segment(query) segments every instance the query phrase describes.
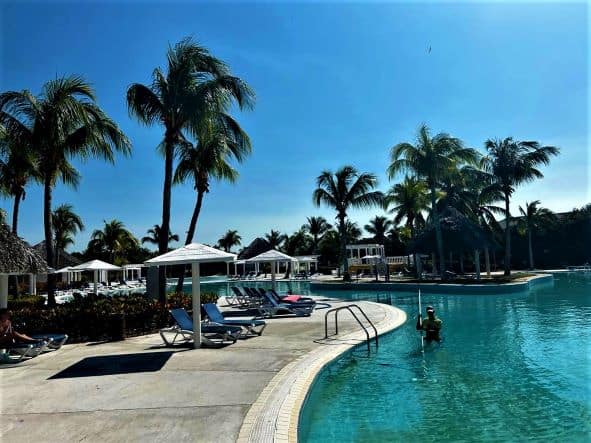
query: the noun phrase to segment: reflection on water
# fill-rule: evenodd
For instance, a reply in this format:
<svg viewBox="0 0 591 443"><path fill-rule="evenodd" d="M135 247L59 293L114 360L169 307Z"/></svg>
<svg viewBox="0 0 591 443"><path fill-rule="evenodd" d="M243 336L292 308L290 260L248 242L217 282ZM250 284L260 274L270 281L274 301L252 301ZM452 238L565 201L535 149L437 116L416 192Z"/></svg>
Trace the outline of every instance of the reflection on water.
<svg viewBox="0 0 591 443"><path fill-rule="evenodd" d="M399 441L510 441L530 439L536 441L586 441L591 434L591 386L590 382L591 354L591 279L571 274L556 276L554 284L541 286L523 294L462 296L425 294L422 298L423 306L433 305L444 322L444 342L426 344L423 353L419 334L414 330L418 301L415 294L346 293L347 298L378 300L396 305L407 312L409 319L405 325L382 339L378 352L368 359L352 355L344 357L320 376L303 411L300 437L303 442L349 441L368 442ZM343 292L330 292L322 295L343 296Z"/></svg>

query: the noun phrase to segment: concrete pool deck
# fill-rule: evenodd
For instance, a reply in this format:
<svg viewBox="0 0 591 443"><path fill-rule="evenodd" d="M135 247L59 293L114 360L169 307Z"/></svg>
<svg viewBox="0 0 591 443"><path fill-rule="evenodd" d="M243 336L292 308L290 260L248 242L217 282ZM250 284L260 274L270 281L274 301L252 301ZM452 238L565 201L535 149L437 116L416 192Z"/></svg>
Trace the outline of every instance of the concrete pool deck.
<svg viewBox="0 0 591 443"><path fill-rule="evenodd" d="M177 441L227 442L240 441L270 441L283 439L276 430L287 431L282 425L291 423L295 412L288 407L305 398L306 387L302 380L294 380L295 385L286 385L294 375L310 379L312 366L307 366L306 356L310 356L319 368L338 354L359 342L358 326L349 315L339 316L340 340L324 341L324 310L316 310L310 318L282 318L269 320L263 336L250 338L220 349L165 348L158 334L132 338L122 342L66 345L60 351L45 354L20 364L0 366L0 441L5 442L42 441L47 442L95 441L108 442L131 441ZM405 321L404 313L393 307L370 302L357 302L381 331L391 330ZM336 307L350 302L318 297Z"/></svg>

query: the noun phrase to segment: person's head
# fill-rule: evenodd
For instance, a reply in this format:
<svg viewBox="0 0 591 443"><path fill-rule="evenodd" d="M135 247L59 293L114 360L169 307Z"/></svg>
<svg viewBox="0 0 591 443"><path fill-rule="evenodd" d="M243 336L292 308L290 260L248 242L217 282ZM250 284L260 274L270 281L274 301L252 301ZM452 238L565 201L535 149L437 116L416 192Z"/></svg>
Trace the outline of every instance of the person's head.
<svg viewBox="0 0 591 443"><path fill-rule="evenodd" d="M0 322L5 322L6 320L10 320L11 315L10 311L6 308L1 308L0 311Z"/></svg>
<svg viewBox="0 0 591 443"><path fill-rule="evenodd" d="M435 314L435 311L433 307L431 306L427 306L426 311L429 318L434 318Z"/></svg>

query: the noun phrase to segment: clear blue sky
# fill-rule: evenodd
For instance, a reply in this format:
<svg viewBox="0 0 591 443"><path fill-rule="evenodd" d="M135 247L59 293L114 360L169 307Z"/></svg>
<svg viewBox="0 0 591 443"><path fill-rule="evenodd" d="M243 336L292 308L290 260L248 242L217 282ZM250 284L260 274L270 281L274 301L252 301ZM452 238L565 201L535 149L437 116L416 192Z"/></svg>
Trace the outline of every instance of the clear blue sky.
<svg viewBox="0 0 591 443"><path fill-rule="evenodd" d="M247 81L257 93L256 109L235 115L252 138L254 153L241 168L238 185L214 184L204 203L196 241L213 243L228 229L238 229L245 244L273 228L290 234L305 222L305 216L322 215L333 221L332 211L313 208L311 197L316 177L323 170L351 164L361 170L378 174L383 191L391 185L385 177L389 147L396 143L413 139L417 126L424 121L436 132L445 131L463 139L470 146L481 149L486 138L511 136L559 146L563 152L544 172L547 178L519 189L514 199L513 214L519 204L536 199L557 212L590 202L588 143L588 13L586 5L483 3L309 4L271 4L159 2L1 2L1 68L0 90L29 89L37 94L45 81L64 74L81 74L95 86L99 103L133 141L133 157L117 158L115 166L95 161L77 163L84 179L77 191L58 184L54 196L55 205L69 201L87 225L73 249L85 247L91 233L105 219L120 218L138 237L161 219L163 161L154 149L163 136L161 127L145 128L127 115L125 91L131 82L148 83L154 67L165 66L165 49L189 34L230 65L234 73ZM22 209L19 234L32 243L42 240L42 195L38 186L30 186ZM184 237L196 196L189 185L173 189L172 230ZM377 211L351 212L351 218L363 226ZM5 200L0 203L10 214L12 202Z"/></svg>

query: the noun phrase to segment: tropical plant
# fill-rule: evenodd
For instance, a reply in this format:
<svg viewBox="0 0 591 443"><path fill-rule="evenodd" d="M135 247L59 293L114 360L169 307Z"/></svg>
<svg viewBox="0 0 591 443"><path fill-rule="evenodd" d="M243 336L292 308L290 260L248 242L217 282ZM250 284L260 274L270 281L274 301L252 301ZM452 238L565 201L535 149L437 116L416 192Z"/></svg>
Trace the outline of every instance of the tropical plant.
<svg viewBox="0 0 591 443"><path fill-rule="evenodd" d="M360 238L362 234L362 232L357 223L350 220L345 221L345 229L346 237L347 241L353 243L359 241Z"/></svg>
<svg viewBox="0 0 591 443"><path fill-rule="evenodd" d="M7 216L6 211L2 208L0 208L0 224L6 224L6 220Z"/></svg>
<svg viewBox="0 0 591 443"><path fill-rule="evenodd" d="M478 154L473 149L464 147L462 141L445 133L440 133L431 138L429 129L424 123L419 128L415 144L403 142L398 144L391 148L391 163L387 170L388 175L391 180L400 172L410 172L419 179L424 179L430 192L431 208L431 217L435 230L440 267L439 271L441 276L445 279L445 265L444 248L441 227L439 221L439 215L436 204L438 195L437 190L443 178L463 163L475 163Z"/></svg>
<svg viewBox="0 0 591 443"><path fill-rule="evenodd" d="M269 244L272 250L273 249L279 249L283 243L284 243L287 238L287 235L283 234L282 234L278 231L272 230L268 233L264 235L266 240Z"/></svg>
<svg viewBox="0 0 591 443"><path fill-rule="evenodd" d="M384 244L387 233L394 223L386 217L382 216L376 216L368 222L370 223L364 226L365 231L372 235L375 241L380 244Z"/></svg>
<svg viewBox="0 0 591 443"><path fill-rule="evenodd" d="M302 227L291 235L286 238L284 245L285 253L291 256L304 255L308 254L311 250L312 246L312 238L308 234L306 230Z"/></svg>
<svg viewBox="0 0 591 443"><path fill-rule="evenodd" d="M212 56L207 49L197 44L190 38L185 38L173 47L169 47L167 54L168 68L166 73L157 67L153 72L151 85L147 86L139 83L132 84L127 91L127 101L130 114L136 116L139 121L148 126L160 123L164 128L164 137L159 147L160 152L164 154L165 166L162 206L162 230L167 233L170 228L171 191L173 177L173 162L178 146L189 146L188 135L198 139L205 121L214 117L221 120L224 127L236 127L234 120L225 112L234 100L240 108L249 107L253 104L254 95L250 88L240 79L231 75L228 68L223 62ZM160 275L159 299L165 301L165 288L163 271ZM163 235L160 239L159 252L164 253L168 250L167 238Z"/></svg>
<svg viewBox="0 0 591 443"><path fill-rule="evenodd" d="M339 230L341 259L344 273L344 281L350 281L346 248L348 238L346 228L346 219L350 208L366 208L383 205L383 193L373 190L377 185L377 179L375 175L367 173L359 173L353 166L345 166L333 173L329 171L323 171L317 179L317 187L313 194L313 201L316 206L323 204L336 210Z"/></svg>
<svg viewBox="0 0 591 443"><path fill-rule="evenodd" d="M427 187L425 182L412 177L406 176L404 181L393 186L387 193L385 197L385 204L386 208L392 206L390 213L395 213L394 224L398 225L404 220L406 220L405 225L410 231L410 239L414 238L416 230L424 225L425 221L423 213L428 210L428 204Z"/></svg>
<svg viewBox="0 0 591 443"><path fill-rule="evenodd" d="M80 231L84 230L84 225L81 218L75 213L74 213L72 205L66 204L62 204L53 211L51 217L54 234L54 244L56 255L56 267L60 268L60 251L64 251L68 246L74 243L74 236Z"/></svg>
<svg viewBox="0 0 591 443"><path fill-rule="evenodd" d="M108 222L104 220L104 226L102 230L95 230L92 234L89 249L106 253L112 263L123 263L128 249L133 249L138 247L138 241L129 230L127 230L121 221L114 219Z"/></svg>
<svg viewBox="0 0 591 443"><path fill-rule="evenodd" d="M537 231L542 231L556 221L556 216L551 210L537 206L541 204L539 200L536 200L530 203L526 202L525 207L519 206L519 210L522 216L522 217L519 221L518 228L520 232L526 234L528 239L529 268L534 270L534 264L532 240L532 234Z"/></svg>
<svg viewBox="0 0 591 443"><path fill-rule="evenodd" d="M159 225L155 224L153 227L147 230L147 236L142 237L141 242L142 244L149 243L155 245L160 245L160 239L162 231ZM173 241L179 241L179 237L177 234L173 234L169 229L167 244Z"/></svg>
<svg viewBox="0 0 591 443"><path fill-rule="evenodd" d="M18 222L20 203L24 200L26 195L25 188L30 181L38 179L39 177L37 166L37 162L34 155L33 148L29 143L30 139L25 132L24 135L17 126L12 126L0 133L0 192L6 195L14 198L12 217L12 233L18 234Z"/></svg>
<svg viewBox="0 0 591 443"><path fill-rule="evenodd" d="M312 248L314 253L318 253L318 248L319 242L325 233L333 227L328 223L324 217L319 216L317 217L313 216L311 217L307 217L307 222L302 228L312 236Z"/></svg>
<svg viewBox="0 0 591 443"><path fill-rule="evenodd" d="M213 119L204 123L203 129L200 133L196 147L189 143L183 144L179 149L180 160L175 173L174 182L181 183L190 178L197 193L196 202L187 234L185 244L191 243L195 232L198 219L201 209L204 195L210 191L210 179L223 180L232 183L236 182L239 174L237 170L233 168L229 162L231 159L241 163L251 151L250 141L246 133L234 122L233 126L222 126L221 119Z"/></svg>
<svg viewBox="0 0 591 443"><path fill-rule="evenodd" d="M536 167L549 164L551 156L559 155L559 148L552 146L541 146L537 141L517 141L509 137L504 139L490 139L485 142L485 147L488 155L481 160L482 168L493 175L494 183L490 186L501 190L503 194L505 206L505 242L504 275L511 275L511 247L510 243L511 229L510 199L518 185L543 177L542 172Z"/></svg>
<svg viewBox="0 0 591 443"><path fill-rule="evenodd" d="M239 235L237 230L228 230L218 241L218 245L223 248L225 252L230 252L233 247L241 245L241 236Z"/></svg>
<svg viewBox="0 0 591 443"><path fill-rule="evenodd" d="M75 187L79 184L80 174L69 161L73 158L85 159L93 156L114 163L114 150L127 154L131 153L131 146L129 141L114 122L97 106L93 88L79 76L68 76L49 81L44 86L40 95L35 97L28 91L11 91L0 94L0 124L25 144L33 147L44 192L44 228L47 264L55 268L54 245L51 218L53 189L59 178L64 183ZM52 307L55 303L55 274L48 274L48 304Z"/></svg>

